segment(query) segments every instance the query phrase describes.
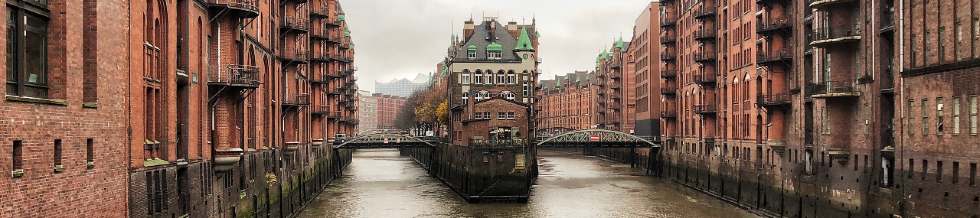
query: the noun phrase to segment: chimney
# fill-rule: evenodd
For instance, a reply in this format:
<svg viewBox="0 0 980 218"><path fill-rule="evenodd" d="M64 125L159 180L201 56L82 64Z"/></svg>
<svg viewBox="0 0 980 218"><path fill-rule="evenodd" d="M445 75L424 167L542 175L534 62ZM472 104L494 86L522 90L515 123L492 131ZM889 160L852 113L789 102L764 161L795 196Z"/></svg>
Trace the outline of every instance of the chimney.
<svg viewBox="0 0 980 218"><path fill-rule="evenodd" d="M474 32L475 26L473 21L471 20L469 20L464 22L464 34L465 40L470 38Z"/></svg>
<svg viewBox="0 0 980 218"><path fill-rule="evenodd" d="M517 38L519 37L519 28L516 21L511 21L507 24L506 28L509 33L512 37Z"/></svg>

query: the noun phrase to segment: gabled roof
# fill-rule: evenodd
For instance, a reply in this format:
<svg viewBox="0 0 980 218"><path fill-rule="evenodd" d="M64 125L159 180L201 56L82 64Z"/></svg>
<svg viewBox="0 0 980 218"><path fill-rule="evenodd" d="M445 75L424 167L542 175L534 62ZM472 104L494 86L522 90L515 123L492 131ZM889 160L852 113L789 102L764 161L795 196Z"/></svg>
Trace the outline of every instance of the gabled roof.
<svg viewBox="0 0 980 218"><path fill-rule="evenodd" d="M487 59L487 55L486 51L493 42L500 45L501 49L506 48L515 48L517 44L517 39L512 36L506 29L507 28L495 20L480 23L474 27L473 32L469 37L464 40L462 45L452 49L456 49L455 55L452 58L456 60L464 61L468 60L467 53L470 47L475 46L476 48L476 59L484 60ZM520 59L512 52L501 52L501 59L504 60L519 61ZM492 34L493 38L489 38Z"/></svg>

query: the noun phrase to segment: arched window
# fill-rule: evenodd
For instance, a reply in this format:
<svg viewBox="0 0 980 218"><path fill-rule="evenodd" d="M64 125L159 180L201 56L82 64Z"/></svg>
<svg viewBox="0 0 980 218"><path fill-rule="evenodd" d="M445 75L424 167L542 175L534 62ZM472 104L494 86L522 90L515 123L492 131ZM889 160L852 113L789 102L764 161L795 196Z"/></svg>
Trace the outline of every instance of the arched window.
<svg viewBox="0 0 980 218"><path fill-rule="evenodd" d="M516 75L514 71L508 71L507 74L507 84L516 84L517 80L517 79Z"/></svg>
<svg viewBox="0 0 980 218"><path fill-rule="evenodd" d="M496 75L496 84L507 84L505 80L505 74L503 70L499 70Z"/></svg>
<svg viewBox="0 0 980 218"><path fill-rule="evenodd" d="M483 74L481 70L477 70L473 78L473 84L483 84Z"/></svg>
<svg viewBox="0 0 980 218"><path fill-rule="evenodd" d="M501 92L500 96L508 100L514 100L516 97L517 96L513 93L509 91L504 91L502 92Z"/></svg>
<svg viewBox="0 0 980 218"><path fill-rule="evenodd" d="M468 104L469 95L471 95L467 92L464 92L462 98L462 104Z"/></svg>
<svg viewBox="0 0 980 218"><path fill-rule="evenodd" d="M470 73L468 70L464 70L461 74L460 83L465 85L470 83Z"/></svg>

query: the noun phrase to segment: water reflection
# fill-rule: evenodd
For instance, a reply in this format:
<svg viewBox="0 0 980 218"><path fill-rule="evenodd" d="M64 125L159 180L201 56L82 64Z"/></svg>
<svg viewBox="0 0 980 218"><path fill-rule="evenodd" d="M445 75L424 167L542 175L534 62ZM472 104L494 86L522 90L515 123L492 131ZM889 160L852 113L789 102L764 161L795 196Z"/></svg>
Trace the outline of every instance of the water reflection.
<svg viewBox="0 0 980 218"><path fill-rule="evenodd" d="M642 172L630 169L628 165L614 163L569 152L540 151L541 172L529 203L494 203L468 204L437 180L429 176L410 159L399 155L397 150L365 150L354 152L354 160L346 174L320 195L299 217L756 217L751 214L705 195L649 177L641 176Z"/></svg>

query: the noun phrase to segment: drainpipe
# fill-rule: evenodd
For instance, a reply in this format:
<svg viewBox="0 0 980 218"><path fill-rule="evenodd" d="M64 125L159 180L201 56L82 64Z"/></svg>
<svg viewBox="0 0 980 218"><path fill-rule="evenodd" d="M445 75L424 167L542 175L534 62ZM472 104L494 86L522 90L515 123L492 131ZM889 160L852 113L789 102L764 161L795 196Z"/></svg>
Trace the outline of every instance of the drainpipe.
<svg viewBox="0 0 980 218"><path fill-rule="evenodd" d="M898 69L904 69L905 46L902 46L904 43L904 34L900 31L904 29L904 0L899 1L898 18L898 30L899 54ZM899 203L900 205L898 213L904 217L907 215L903 206L906 201L906 194L907 186L902 186L902 190L900 192L902 197ZM902 120L901 124L903 132L908 131L904 125L909 118L904 116L909 108L904 107L906 106L903 100L900 100L901 104L900 109L902 115ZM904 77L900 77L897 84L893 85L893 87L897 87L899 99L904 98ZM896 149L899 153L899 156L904 158L904 141L906 134L902 133ZM900 164L902 158L896 158L895 166ZM905 177L897 176L896 178L901 178L904 184L905 180Z"/></svg>

